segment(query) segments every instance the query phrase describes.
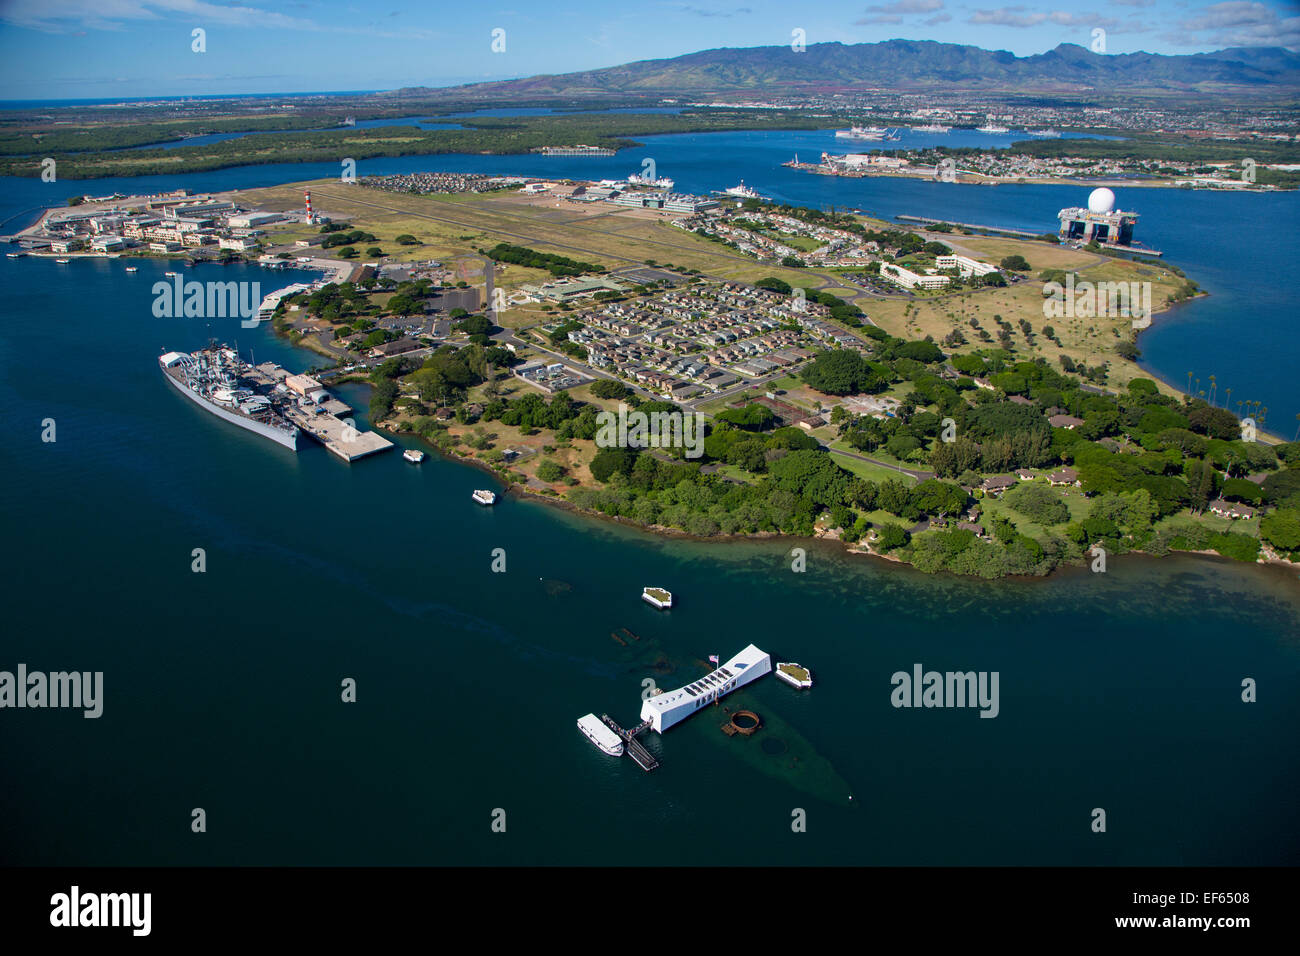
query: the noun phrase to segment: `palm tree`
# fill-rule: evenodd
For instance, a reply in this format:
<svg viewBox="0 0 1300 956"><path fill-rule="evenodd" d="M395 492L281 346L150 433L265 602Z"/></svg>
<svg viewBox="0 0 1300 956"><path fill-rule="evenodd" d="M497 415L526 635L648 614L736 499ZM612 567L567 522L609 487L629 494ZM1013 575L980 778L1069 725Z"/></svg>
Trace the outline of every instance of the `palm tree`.
<svg viewBox="0 0 1300 956"><path fill-rule="evenodd" d="M1217 384L1215 375L1211 374L1209 378L1211 384L1209 401L1211 405L1214 405Z"/></svg>
<svg viewBox="0 0 1300 956"><path fill-rule="evenodd" d="M1186 392L1190 394L1192 390L1192 378L1193 372L1189 370L1187 374L1188 376L1188 384Z"/></svg>
<svg viewBox="0 0 1300 956"><path fill-rule="evenodd" d="M1263 406L1259 412L1258 424L1262 429L1268 412L1267 406Z"/></svg>
<svg viewBox="0 0 1300 956"><path fill-rule="evenodd" d="M1226 390L1225 408L1230 408L1231 404L1231 394L1232 390L1230 386Z"/></svg>

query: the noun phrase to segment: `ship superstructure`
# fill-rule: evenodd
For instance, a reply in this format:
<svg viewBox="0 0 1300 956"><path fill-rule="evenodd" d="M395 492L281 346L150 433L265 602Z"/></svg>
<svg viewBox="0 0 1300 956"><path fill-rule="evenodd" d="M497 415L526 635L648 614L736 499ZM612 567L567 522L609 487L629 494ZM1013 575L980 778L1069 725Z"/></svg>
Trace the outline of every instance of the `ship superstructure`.
<svg viewBox="0 0 1300 956"><path fill-rule="evenodd" d="M168 352L159 357L159 363L166 379L184 395L208 411L226 421L270 439L291 450L297 450L299 430L285 415L291 400L276 390L274 379L242 360L234 349L214 343L194 353Z"/></svg>

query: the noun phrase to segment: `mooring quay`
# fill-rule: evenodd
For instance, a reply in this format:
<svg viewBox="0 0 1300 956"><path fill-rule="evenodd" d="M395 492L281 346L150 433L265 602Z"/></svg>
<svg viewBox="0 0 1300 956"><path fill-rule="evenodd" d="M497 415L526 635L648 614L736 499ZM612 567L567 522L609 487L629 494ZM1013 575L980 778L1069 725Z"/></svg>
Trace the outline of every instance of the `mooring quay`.
<svg viewBox="0 0 1300 956"><path fill-rule="evenodd" d="M286 417L303 432L310 435L343 460L349 462L386 450L394 444L374 431L361 432L351 423L322 410L302 407L295 407L286 411Z"/></svg>

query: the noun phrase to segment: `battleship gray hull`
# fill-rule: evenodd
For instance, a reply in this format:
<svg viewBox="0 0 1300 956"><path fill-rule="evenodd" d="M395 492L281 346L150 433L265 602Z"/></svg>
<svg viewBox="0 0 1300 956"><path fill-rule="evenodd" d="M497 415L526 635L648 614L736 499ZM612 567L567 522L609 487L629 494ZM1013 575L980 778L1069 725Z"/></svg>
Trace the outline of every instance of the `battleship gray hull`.
<svg viewBox="0 0 1300 956"><path fill-rule="evenodd" d="M178 391L206 411L232 424L271 440L282 446L294 451L298 450L299 429L295 428L287 430L270 425L240 414L213 402L192 389L160 361L164 377Z"/></svg>

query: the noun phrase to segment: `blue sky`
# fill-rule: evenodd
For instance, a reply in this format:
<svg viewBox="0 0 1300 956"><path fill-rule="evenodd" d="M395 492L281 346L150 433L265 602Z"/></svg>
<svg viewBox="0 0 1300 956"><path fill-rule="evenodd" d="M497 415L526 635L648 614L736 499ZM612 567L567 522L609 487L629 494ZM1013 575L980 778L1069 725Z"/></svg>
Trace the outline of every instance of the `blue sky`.
<svg viewBox="0 0 1300 956"><path fill-rule="evenodd" d="M373 89L442 85L588 69L715 48L790 44L793 29L803 29L808 42L871 42L898 37L970 44L1024 55L1042 52L1066 41L1090 46L1095 28L1106 30L1106 52L1192 53L1240 45L1284 46L1300 51L1300 0L1023 0L881 0L867 3L826 0L805 4L764 0L511 0L481 3L404 0L313 2L299 0L0 0L0 100ZM191 30L206 30L206 53L193 52ZM505 52L492 52L492 32L504 29Z"/></svg>

